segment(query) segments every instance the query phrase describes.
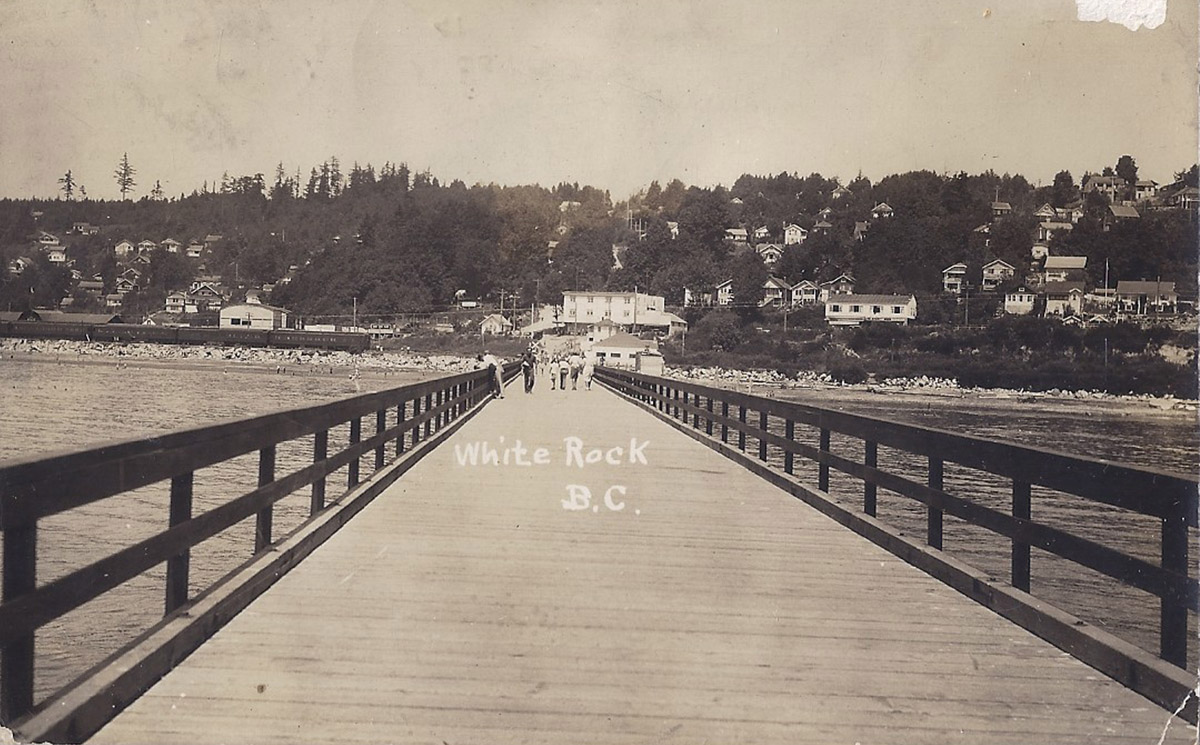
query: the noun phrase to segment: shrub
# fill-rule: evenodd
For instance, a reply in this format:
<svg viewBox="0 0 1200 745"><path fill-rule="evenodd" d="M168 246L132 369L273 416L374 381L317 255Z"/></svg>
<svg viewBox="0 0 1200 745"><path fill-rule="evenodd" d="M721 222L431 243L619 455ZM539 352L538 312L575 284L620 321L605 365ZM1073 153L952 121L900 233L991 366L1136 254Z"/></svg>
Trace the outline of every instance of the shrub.
<svg viewBox="0 0 1200 745"><path fill-rule="evenodd" d="M836 362L830 365L829 372L830 377L837 381L850 384L866 382L868 375L862 364L856 360L845 360Z"/></svg>

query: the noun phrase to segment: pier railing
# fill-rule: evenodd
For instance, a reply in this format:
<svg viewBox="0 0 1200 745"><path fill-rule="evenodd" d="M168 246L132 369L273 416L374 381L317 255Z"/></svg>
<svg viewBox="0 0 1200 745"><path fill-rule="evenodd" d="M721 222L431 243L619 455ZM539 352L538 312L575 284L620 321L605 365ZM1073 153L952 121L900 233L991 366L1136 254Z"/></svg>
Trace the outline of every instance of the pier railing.
<svg viewBox="0 0 1200 745"><path fill-rule="evenodd" d="M817 464L817 491L828 495L832 469L862 481L861 519L818 495L810 503L908 559L917 559L908 539L892 540L876 528L877 494L881 489L925 506L925 546L942 551L944 515L950 515L1011 541L1011 587L1028 593L1033 575L1029 552L1034 546L1159 598L1159 657L1179 668L1188 667L1188 616L1200 607L1197 579L1189 574L1189 529L1197 527L1197 478L1155 471L783 401L713 387L602 367L595 376L617 391L640 402L716 449L733 450L757 471L803 499L813 493L797 486L793 477L798 457ZM1031 486L1043 487L1157 519L1160 526L1159 562L1148 561L1033 518ZM1001 477L1011 484L1011 510L1002 511L948 492L943 485L947 462ZM922 459L923 481L879 466L880 446ZM1149 675L1135 664L1102 662L1097 666L1136 689ZM861 446L830 448L833 434L857 440ZM965 590L983 600L994 591L975 582ZM1044 625L1045 617L1032 611L1021 625ZM782 453L782 470L767 465L769 456Z"/></svg>
<svg viewBox="0 0 1200 745"><path fill-rule="evenodd" d="M0 722L9 725L34 708L35 631L154 567L165 564L164 609L168 618L189 603L189 556L192 548L246 519L255 518L254 554L273 547L273 505L308 486L310 522L341 497L327 498L328 477L345 468L347 495L361 483L360 460L372 457L376 471L469 413L489 394L487 371L458 374L320 405L103 446L58 456L0 466L0 530L3 534L3 574L0 601ZM167 529L43 585L38 583L38 521L151 484L168 481L171 487L162 513ZM201 514L193 514L193 484L196 471L258 452L257 487ZM302 438L311 438L312 464L284 476L276 473L276 446ZM329 453L330 429L349 425L348 444L337 452ZM362 420L373 421L374 433L364 436ZM511 365L505 377L516 373Z"/></svg>

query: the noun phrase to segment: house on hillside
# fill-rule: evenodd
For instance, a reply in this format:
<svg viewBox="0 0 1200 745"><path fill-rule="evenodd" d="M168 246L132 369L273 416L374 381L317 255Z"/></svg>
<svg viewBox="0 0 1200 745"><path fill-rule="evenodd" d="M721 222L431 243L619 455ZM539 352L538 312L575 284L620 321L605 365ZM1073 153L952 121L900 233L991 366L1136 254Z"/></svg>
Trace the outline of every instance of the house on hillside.
<svg viewBox="0 0 1200 745"><path fill-rule="evenodd" d="M1068 221L1057 219L1052 220L1047 220L1039 223L1035 237L1035 242L1048 244L1056 233L1064 231L1069 231L1074 228L1074 224Z"/></svg>
<svg viewBox="0 0 1200 745"><path fill-rule="evenodd" d="M881 202L872 209L871 213L872 219L884 219L892 217L895 211L885 202Z"/></svg>
<svg viewBox="0 0 1200 745"><path fill-rule="evenodd" d="M770 235L769 229L765 226L760 226L753 231L753 236L756 241L761 241L769 239Z"/></svg>
<svg viewBox="0 0 1200 745"><path fill-rule="evenodd" d="M733 294L732 279L727 279L715 286L714 291L714 300L716 305L721 306L727 306L733 304Z"/></svg>
<svg viewBox="0 0 1200 745"><path fill-rule="evenodd" d="M219 328L283 329L288 327L288 310L258 303L243 303L222 307L219 312Z"/></svg>
<svg viewBox="0 0 1200 745"><path fill-rule="evenodd" d="M172 238L167 238L159 245L169 253L178 254L183 247L182 243Z"/></svg>
<svg viewBox="0 0 1200 745"><path fill-rule="evenodd" d="M667 221L666 224L671 236L671 239L674 240L678 239L679 235L679 223L676 221Z"/></svg>
<svg viewBox="0 0 1200 745"><path fill-rule="evenodd" d="M890 295L850 295L831 296L825 303L825 317L830 326L838 326L859 325L864 322L884 322L905 324L916 318L917 302L914 296Z"/></svg>
<svg viewBox="0 0 1200 745"><path fill-rule="evenodd" d="M636 369L638 356L643 352L652 352L657 353L657 343L653 340L645 340L625 332L621 332L612 335L594 344L591 350L595 356L597 365L616 368Z"/></svg>
<svg viewBox="0 0 1200 745"><path fill-rule="evenodd" d="M783 249L779 244L769 243L762 243L755 247L759 256L765 264L769 266L775 264L782 257Z"/></svg>
<svg viewBox="0 0 1200 745"><path fill-rule="evenodd" d="M1184 210L1193 211L1200 207L1200 190L1196 187L1186 187L1174 193L1168 198L1167 203L1170 207Z"/></svg>
<svg viewBox="0 0 1200 745"><path fill-rule="evenodd" d="M821 235L828 234L832 227L832 224L823 219L818 221L814 224L812 232Z"/></svg>
<svg viewBox="0 0 1200 745"><path fill-rule="evenodd" d="M854 226L853 235L853 240L860 242L864 241L870 227L870 223L866 221L856 221Z"/></svg>
<svg viewBox="0 0 1200 745"><path fill-rule="evenodd" d="M1103 194L1112 202L1119 202L1128 185L1124 179L1117 176L1103 176L1091 175L1085 176L1082 189L1084 194L1097 191Z"/></svg>
<svg viewBox="0 0 1200 745"><path fill-rule="evenodd" d="M1134 199L1138 202L1149 201L1155 198L1158 194L1159 184L1152 180L1137 180L1134 186Z"/></svg>
<svg viewBox="0 0 1200 745"><path fill-rule="evenodd" d="M1021 286L1005 294L1004 305L1004 312L1011 315L1027 315L1032 313L1036 299L1036 295L1025 287Z"/></svg>
<svg viewBox="0 0 1200 745"><path fill-rule="evenodd" d="M802 244L808 238L808 231L802 227L795 224L790 223L785 225L783 230L784 238L784 245Z"/></svg>
<svg viewBox="0 0 1200 745"><path fill-rule="evenodd" d="M823 208L817 213L817 217L819 221L826 221L830 220L833 214L832 208L827 206Z"/></svg>
<svg viewBox="0 0 1200 745"><path fill-rule="evenodd" d="M835 188L831 194L831 199L837 200L852 194L850 190L840 185Z"/></svg>
<svg viewBox="0 0 1200 745"><path fill-rule="evenodd" d="M187 294L181 291L176 291L169 294L166 299L164 309L167 313L180 314L186 312L187 300Z"/></svg>
<svg viewBox="0 0 1200 745"><path fill-rule="evenodd" d="M60 240L57 236L45 231L39 230L36 235L35 240L38 245L43 248L60 245Z"/></svg>
<svg viewBox="0 0 1200 745"><path fill-rule="evenodd" d="M158 247L156 243L147 239L138 242L136 249L139 254L149 253L153 251Z"/></svg>
<svg viewBox="0 0 1200 745"><path fill-rule="evenodd" d="M819 294L818 298L819 302L825 302L832 296L853 294L856 281L853 277L847 274L843 273L831 280L819 284Z"/></svg>
<svg viewBox="0 0 1200 745"><path fill-rule="evenodd" d="M135 249L134 244L128 240L120 240L114 247L114 252L118 258L123 258L127 257L133 253Z"/></svg>
<svg viewBox="0 0 1200 745"><path fill-rule="evenodd" d="M1077 281L1082 282L1085 278L1085 273L1087 262L1087 256L1047 256L1043 268L1043 281L1047 283L1054 282Z"/></svg>
<svg viewBox="0 0 1200 745"><path fill-rule="evenodd" d="M1015 275L1015 267L1000 259L995 259L983 265L982 272L981 290L990 291L994 290L1001 284L1012 279Z"/></svg>
<svg viewBox="0 0 1200 745"><path fill-rule="evenodd" d="M819 302L821 291L819 286L814 282L804 278L791 287L790 292L791 302L793 306L806 305L814 305Z"/></svg>
<svg viewBox="0 0 1200 745"><path fill-rule="evenodd" d="M763 285L763 296L759 303L760 306L782 306L787 304L791 301L789 296L791 288L788 282L770 275Z"/></svg>
<svg viewBox="0 0 1200 745"><path fill-rule="evenodd" d="M72 232L81 235L96 235L99 231L99 227L87 222L74 222L72 228Z"/></svg>
<svg viewBox="0 0 1200 745"><path fill-rule="evenodd" d="M1111 229L1113 225L1123 222L1140 219L1140 215L1134 206L1119 204L1113 204L1108 206L1104 220L1103 229L1106 231Z"/></svg>
<svg viewBox="0 0 1200 745"><path fill-rule="evenodd" d="M51 264L60 265L66 264L68 260L65 248L59 245L55 245L45 249L47 259Z"/></svg>
<svg viewBox="0 0 1200 745"><path fill-rule="evenodd" d="M1054 281L1045 283L1042 291L1047 301L1043 316L1062 316L1079 315L1082 311L1082 307L1084 292L1084 284L1080 281Z"/></svg>
<svg viewBox="0 0 1200 745"><path fill-rule="evenodd" d="M725 232L726 239L738 243L748 243L748 233L745 228L737 227L732 228L727 228Z"/></svg>
<svg viewBox="0 0 1200 745"><path fill-rule="evenodd" d="M943 292L956 295L960 295L966 282L966 276L968 272L968 268L965 263L959 262L948 267L943 270Z"/></svg>
<svg viewBox="0 0 1200 745"><path fill-rule="evenodd" d="M603 341L616 334L621 332L621 328L609 319L605 318L592 326L587 335L587 341L592 344Z"/></svg>
<svg viewBox="0 0 1200 745"><path fill-rule="evenodd" d="M1117 283L1116 297L1119 308L1125 312L1137 315L1142 315L1148 312L1161 313L1173 313L1177 311L1178 299L1174 281L1134 281L1124 280Z"/></svg>
<svg viewBox="0 0 1200 745"><path fill-rule="evenodd" d="M1012 212L1011 204L1007 202L996 201L991 203L991 211L993 219L1005 217Z"/></svg>
<svg viewBox="0 0 1200 745"><path fill-rule="evenodd" d="M1052 220L1057 219L1058 213L1057 211L1050 203L1045 203L1035 211L1033 215L1041 221Z"/></svg>
<svg viewBox="0 0 1200 745"><path fill-rule="evenodd" d="M480 332L484 335L508 335L513 329L513 324L510 320L499 314L494 313L485 317L480 323Z"/></svg>

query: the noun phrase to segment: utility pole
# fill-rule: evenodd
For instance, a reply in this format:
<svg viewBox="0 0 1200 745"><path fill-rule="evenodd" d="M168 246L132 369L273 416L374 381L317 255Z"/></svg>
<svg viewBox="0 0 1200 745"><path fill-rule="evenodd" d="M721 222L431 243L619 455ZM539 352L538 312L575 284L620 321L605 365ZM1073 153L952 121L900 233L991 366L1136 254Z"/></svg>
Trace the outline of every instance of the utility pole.
<svg viewBox="0 0 1200 745"><path fill-rule="evenodd" d="M352 329L357 331L357 298L353 296L352 325Z"/></svg>

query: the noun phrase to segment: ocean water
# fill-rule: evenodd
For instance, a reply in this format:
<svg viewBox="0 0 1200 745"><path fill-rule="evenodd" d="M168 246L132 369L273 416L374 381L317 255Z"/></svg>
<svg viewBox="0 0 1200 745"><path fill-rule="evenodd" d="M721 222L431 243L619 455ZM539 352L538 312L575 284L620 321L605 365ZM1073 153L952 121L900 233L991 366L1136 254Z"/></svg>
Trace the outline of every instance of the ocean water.
<svg viewBox="0 0 1200 745"><path fill-rule="evenodd" d="M299 366L287 369L220 362L200 363L41 355L0 358L0 461L27 458L313 404L413 382L439 374L431 372L389 373ZM749 392L1088 456L1185 473L1196 472L1199 448L1195 411L1163 410L1146 402L1034 399L946 395L873 394L859 391L758 388ZM39 699L58 689L162 618L164 569L159 566L39 630L36 682ZM40 521L38 582L52 580L165 528L167 521L167 484L158 484ZM1033 559L1033 592L1151 651L1157 651L1157 600L1035 549ZM1153 561L1158 561L1158 523L1076 498L1034 488L1033 516ZM254 520L248 519L192 550L190 591L197 593L252 556ZM1003 581L1008 578L1009 543L947 516L944 548ZM257 474L257 454L250 454L196 473L194 511L196 515L247 491ZM1009 509L1010 486L1001 479L946 465L946 490L1001 510ZM910 535L923 536L925 516L922 506L880 489L878 516ZM307 488L275 505L275 538L298 526L307 515ZM311 462L310 437L277 451L277 474L285 474ZM923 480L923 460L880 447L879 464ZM861 504L861 484L833 472L831 495L848 506ZM848 457L861 458L861 444L833 437L832 449ZM345 427L330 432L330 452L349 438ZM816 467L797 461L796 473L816 481ZM330 476L330 496L345 479L344 473ZM361 466L364 476L372 470L369 455ZM817 437L798 428L796 438Z"/></svg>

